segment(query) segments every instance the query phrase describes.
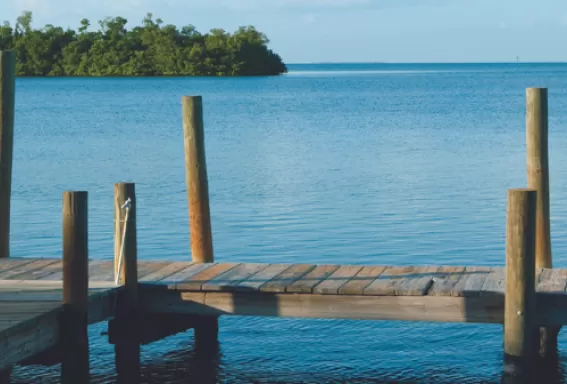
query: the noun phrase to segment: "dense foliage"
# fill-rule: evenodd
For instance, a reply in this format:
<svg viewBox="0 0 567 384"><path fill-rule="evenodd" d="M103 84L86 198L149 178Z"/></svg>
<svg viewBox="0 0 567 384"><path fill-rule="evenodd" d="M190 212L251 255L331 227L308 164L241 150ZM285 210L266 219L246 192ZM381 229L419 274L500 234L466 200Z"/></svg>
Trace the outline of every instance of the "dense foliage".
<svg viewBox="0 0 567 384"><path fill-rule="evenodd" d="M143 25L126 30L127 20L121 17L108 18L99 22L99 31L89 31L90 21L84 18L78 31L47 25L42 29L32 29L32 12L23 12L13 28L7 21L0 28L0 49L14 49L18 55L17 74L23 76L213 76L277 75L288 71L279 55L267 48L268 38L253 27L241 27L232 35L219 28L202 35L191 24L178 30L175 25L164 25L161 19L152 20L152 13L144 17Z"/></svg>

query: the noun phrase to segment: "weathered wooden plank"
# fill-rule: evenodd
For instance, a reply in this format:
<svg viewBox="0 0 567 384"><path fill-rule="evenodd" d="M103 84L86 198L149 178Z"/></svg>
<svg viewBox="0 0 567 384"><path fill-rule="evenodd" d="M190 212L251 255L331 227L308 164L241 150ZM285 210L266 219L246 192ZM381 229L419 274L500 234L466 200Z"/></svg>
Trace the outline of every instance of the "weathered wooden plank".
<svg viewBox="0 0 567 384"><path fill-rule="evenodd" d="M29 264L37 260L38 259L30 258L0 258L0 273L8 271L14 268L22 267L24 265Z"/></svg>
<svg viewBox="0 0 567 384"><path fill-rule="evenodd" d="M39 259L41 260L36 260L29 263L25 263L23 264L5 271L0 272L0 279L8 279L14 276L26 273L27 272L36 271L42 269L51 264L55 263L60 262L60 259Z"/></svg>
<svg viewBox="0 0 567 384"><path fill-rule="evenodd" d="M251 263L246 263L244 264L240 264L234 267L202 284L201 289L204 291L214 291L233 290L237 284L267 267L267 264Z"/></svg>
<svg viewBox="0 0 567 384"><path fill-rule="evenodd" d="M285 288L285 291L291 293L311 293L314 287L325 280L337 270L341 266L337 265L318 265L308 273Z"/></svg>
<svg viewBox="0 0 567 384"><path fill-rule="evenodd" d="M440 266L428 266L424 267L416 267L412 273L403 277L396 285L395 292L396 296L421 296L426 294L433 284L433 280L436 272L439 270Z"/></svg>
<svg viewBox="0 0 567 384"><path fill-rule="evenodd" d="M365 266L351 279L344 285L339 289L339 294L344 295L363 295L365 288L372 283L375 279L379 277L380 275L387 268L384 266Z"/></svg>
<svg viewBox="0 0 567 384"><path fill-rule="evenodd" d="M491 267L474 266L466 267L462 277L457 282L450 291L451 296L455 296L472 297L479 296L483 285L486 278L491 271Z"/></svg>
<svg viewBox="0 0 567 384"><path fill-rule="evenodd" d="M371 284L366 287L363 294L366 295L376 295L380 296L385 295L395 295L399 285L403 278L412 276L416 268L412 266L392 266L386 268Z"/></svg>
<svg viewBox="0 0 567 384"><path fill-rule="evenodd" d="M182 262L172 262L165 266L138 279L141 282L148 282L161 280L166 278L190 266L192 263L184 261Z"/></svg>
<svg viewBox="0 0 567 384"><path fill-rule="evenodd" d="M217 276L222 274L239 265L239 263L220 263L212 265L210 268L208 268L185 280L175 284L175 288L181 290L200 290L203 284L216 277Z"/></svg>
<svg viewBox="0 0 567 384"><path fill-rule="evenodd" d="M265 268L246 279L241 281L232 287L236 291L258 291L260 286L267 283L280 274L292 266L289 264L270 264Z"/></svg>
<svg viewBox="0 0 567 384"><path fill-rule="evenodd" d="M451 291L457 283L464 275L465 267L451 266L441 266L439 270L433 280L433 284L427 294L431 296L451 296Z"/></svg>
<svg viewBox="0 0 567 384"><path fill-rule="evenodd" d="M297 280L298 280L315 268L315 265L309 264L294 264L268 282L260 286L259 290L263 292L285 292L286 288L287 287Z"/></svg>
<svg viewBox="0 0 567 384"><path fill-rule="evenodd" d="M162 268L166 267L171 264L171 262L155 261L138 261L137 265L138 279L139 282L141 277L142 278L149 274L154 273Z"/></svg>
<svg viewBox="0 0 567 384"><path fill-rule="evenodd" d="M326 295L253 292L183 292L177 296L154 290L150 292L142 304L146 310L150 309L166 313L179 313L203 315L233 315L283 317L377 320L397 320L486 323L502 323L503 317L504 298L496 296L482 298L478 297L391 296Z"/></svg>
<svg viewBox="0 0 567 384"><path fill-rule="evenodd" d="M546 269L541 270L540 274L536 282L537 283L536 288L537 292L562 293L566 293L567 283L567 269Z"/></svg>
<svg viewBox="0 0 567 384"><path fill-rule="evenodd" d="M35 280L43 278L57 272L62 272L62 259L55 262L46 265L42 268L28 271L5 278L11 280Z"/></svg>
<svg viewBox="0 0 567 384"><path fill-rule="evenodd" d="M313 294L331 294L335 295L338 294L340 288L344 285L358 273L362 268L362 266L341 266L333 273L329 277L313 288Z"/></svg>
<svg viewBox="0 0 567 384"><path fill-rule="evenodd" d="M114 260L94 260L89 263L89 280L102 281L114 281Z"/></svg>
<svg viewBox="0 0 567 384"><path fill-rule="evenodd" d="M41 352L56 345L58 341L58 316L61 306L51 311L25 321L20 322L0 332L0 369L3 369Z"/></svg>
<svg viewBox="0 0 567 384"><path fill-rule="evenodd" d="M505 291L505 271L500 268L492 268L489 274L487 275L481 288L480 296L493 295L491 294L503 295Z"/></svg>
<svg viewBox="0 0 567 384"><path fill-rule="evenodd" d="M188 280L189 280L194 276L220 263L191 263L185 268L163 279L159 280L154 280L158 283L163 283L174 284Z"/></svg>

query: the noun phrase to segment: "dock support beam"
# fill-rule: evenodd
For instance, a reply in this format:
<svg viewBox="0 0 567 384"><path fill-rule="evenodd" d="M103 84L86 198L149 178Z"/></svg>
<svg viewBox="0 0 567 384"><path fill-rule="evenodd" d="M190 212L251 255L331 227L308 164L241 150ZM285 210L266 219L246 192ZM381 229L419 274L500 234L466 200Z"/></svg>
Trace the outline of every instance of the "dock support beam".
<svg viewBox="0 0 567 384"><path fill-rule="evenodd" d="M537 191L536 236L536 268L552 268L552 256L550 222L549 170L548 137L548 90L544 88L527 88L526 93L526 156L528 187ZM541 327L540 334L539 354L543 357L555 356L557 352L557 339L561 327Z"/></svg>
<svg viewBox="0 0 567 384"><path fill-rule="evenodd" d="M183 96L182 101L182 112L186 173L186 179L189 208L190 230L192 261L198 263L214 263L214 258L211 223L207 171L206 162L202 96ZM218 317L209 316L198 318L194 327L195 335L195 342L198 349L216 348L218 341Z"/></svg>
<svg viewBox="0 0 567 384"><path fill-rule="evenodd" d="M536 348L534 335L537 335L536 311L535 276L536 270L535 265L536 219L537 193L534 189L514 189L508 191L507 221L506 230L506 274L504 328L504 376L509 382L520 383L532 383L535 368L534 360Z"/></svg>
<svg viewBox="0 0 567 384"><path fill-rule="evenodd" d="M111 341L115 346L115 363L119 383L138 383L140 378L140 336L138 324L138 285L137 260L136 200L134 183L119 183L114 186L115 270L115 278L125 286L125 291L121 295L117 306L115 319L109 322L109 332Z"/></svg>
<svg viewBox="0 0 567 384"><path fill-rule="evenodd" d="M63 384L89 383L89 377L88 313L88 215L87 192L81 191L79 192L64 192L63 197L63 311L60 324L61 328L59 333L62 356L61 376Z"/></svg>
<svg viewBox="0 0 567 384"><path fill-rule="evenodd" d="M10 254L10 220L12 169L15 109L15 79L16 55L15 51L0 51L0 258L7 258Z"/></svg>

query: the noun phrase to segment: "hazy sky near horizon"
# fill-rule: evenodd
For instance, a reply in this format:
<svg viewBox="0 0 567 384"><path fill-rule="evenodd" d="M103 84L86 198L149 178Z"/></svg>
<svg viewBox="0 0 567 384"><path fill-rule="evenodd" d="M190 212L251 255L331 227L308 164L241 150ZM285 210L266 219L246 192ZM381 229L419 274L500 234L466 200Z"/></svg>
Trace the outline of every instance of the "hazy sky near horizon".
<svg viewBox="0 0 567 384"><path fill-rule="evenodd" d="M425 0L95 0L0 0L0 21L7 20L13 23L23 10L33 11L35 27L51 24L76 28L81 18L88 18L93 24L107 16L122 16L129 20L129 26L138 25L148 11L168 23L180 26L194 24L201 33L214 28L222 28L231 32L241 25L254 25L271 39L270 47L280 54L286 63L329 62L453 62L515 61L517 56L523 61L567 61L567 0Z"/></svg>

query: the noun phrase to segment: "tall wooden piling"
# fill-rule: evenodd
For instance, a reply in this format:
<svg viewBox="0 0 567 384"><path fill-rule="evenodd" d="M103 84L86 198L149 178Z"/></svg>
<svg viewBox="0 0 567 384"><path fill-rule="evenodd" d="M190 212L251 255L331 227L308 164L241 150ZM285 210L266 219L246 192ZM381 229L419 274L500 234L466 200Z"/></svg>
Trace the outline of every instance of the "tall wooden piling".
<svg viewBox="0 0 567 384"><path fill-rule="evenodd" d="M61 322L60 341L62 356L62 362L61 375L63 384L89 383L89 375L88 318L87 314L88 306L88 215L87 192L81 191L77 192L64 192L63 197L63 301L64 307Z"/></svg>
<svg viewBox="0 0 567 384"><path fill-rule="evenodd" d="M528 380L533 373L532 365L535 352L534 335L537 330L536 316L535 271L535 250L537 191L530 189L514 189L508 191L507 219L506 232L506 276L505 299L504 340L505 362L505 374L524 380Z"/></svg>
<svg viewBox="0 0 567 384"><path fill-rule="evenodd" d="M552 268L552 258L550 216L549 175L548 130L548 90L544 88L526 88L526 156L528 187L537 191L536 236L536 268ZM549 356L557 353L557 339L560 328L556 327L540 328L540 338L539 353L543 356Z"/></svg>
<svg viewBox="0 0 567 384"><path fill-rule="evenodd" d="M526 136L528 188L537 190L536 253L536 268L552 268L552 259L550 225L549 173L548 136L548 93L546 88L527 88L526 93Z"/></svg>
<svg viewBox="0 0 567 384"><path fill-rule="evenodd" d="M209 196L205 149L205 141L202 100L202 96L183 96L182 101L182 112L186 173L187 192L189 207L191 249L193 262L202 263L210 263L214 262ZM218 317L202 317L197 320L194 328L196 345L201 348L216 345L218 334Z"/></svg>
<svg viewBox="0 0 567 384"><path fill-rule="evenodd" d="M140 373L140 338L138 324L138 304L137 241L136 216L136 199L134 183L116 183L114 189L114 221L115 235L114 239L115 249L115 278L118 278L118 282L125 286L125 291L122 295L116 310L116 316L110 324L110 332L111 341L115 346L115 359L118 382L123 383L135 383L139 381Z"/></svg>
<svg viewBox="0 0 567 384"><path fill-rule="evenodd" d="M0 258L9 257L10 251L10 222L11 190L12 170L15 105L15 79L16 55L15 51L0 51Z"/></svg>

